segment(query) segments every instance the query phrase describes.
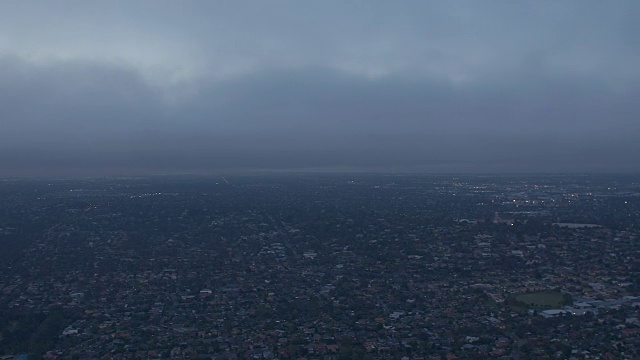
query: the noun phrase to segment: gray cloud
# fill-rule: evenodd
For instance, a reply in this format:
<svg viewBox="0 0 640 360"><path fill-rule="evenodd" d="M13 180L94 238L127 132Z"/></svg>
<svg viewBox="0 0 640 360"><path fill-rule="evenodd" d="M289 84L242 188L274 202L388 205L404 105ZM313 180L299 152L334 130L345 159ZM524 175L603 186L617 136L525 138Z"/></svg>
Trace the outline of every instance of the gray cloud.
<svg viewBox="0 0 640 360"><path fill-rule="evenodd" d="M636 102L640 83L637 67L638 44L630 12L638 7L635 2L533 2L516 6L510 2L403 2L399 4L367 2L254 2L240 3L112 2L106 3L66 2L37 6L23 1L1 3L0 30L0 171L6 174L91 174L210 171L225 169L345 169L411 171L636 171L638 165L640 127Z"/></svg>

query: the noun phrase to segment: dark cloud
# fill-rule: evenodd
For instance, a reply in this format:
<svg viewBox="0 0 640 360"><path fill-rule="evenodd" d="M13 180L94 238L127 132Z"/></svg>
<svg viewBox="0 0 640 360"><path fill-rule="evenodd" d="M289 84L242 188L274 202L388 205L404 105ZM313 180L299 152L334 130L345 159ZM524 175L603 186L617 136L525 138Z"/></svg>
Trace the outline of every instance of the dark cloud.
<svg viewBox="0 0 640 360"><path fill-rule="evenodd" d="M413 80L404 78L364 79L327 69L303 69L296 71L272 71L219 83L203 83L187 100L167 103L162 93L145 84L135 72L124 69L74 63L35 68L6 59L0 69L3 129L0 136L3 172L83 170L89 171L152 169L157 172L212 171L218 169L277 169L330 168L465 171L558 171L633 170L638 164L635 154L640 153L635 135L640 132L634 91L617 92L596 81L569 78L531 79L524 76L501 82L459 87L441 81Z"/></svg>
<svg viewBox="0 0 640 360"><path fill-rule="evenodd" d="M638 7L635 2L620 2L613 6L600 2L539 2L515 5L510 2L405 2L398 4L367 2L252 3L249 8L206 2L190 8L163 1L151 10L146 2L93 5L79 2L76 7L32 8L29 2L7 2L0 6L14 15L0 26L0 171L5 174L96 174L202 172L233 169L319 169L446 172L635 171L640 167L640 128L637 98L639 91L637 24L629 14ZM42 19L41 27L28 28L22 25L28 19ZM44 26L62 19L68 20L46 33ZM25 42L11 41L21 28Z"/></svg>

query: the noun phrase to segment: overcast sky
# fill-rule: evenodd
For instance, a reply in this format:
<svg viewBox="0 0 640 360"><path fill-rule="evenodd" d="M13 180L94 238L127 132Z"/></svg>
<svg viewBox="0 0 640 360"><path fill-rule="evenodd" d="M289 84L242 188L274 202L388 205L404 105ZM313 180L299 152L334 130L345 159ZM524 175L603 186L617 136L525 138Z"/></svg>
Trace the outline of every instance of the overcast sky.
<svg viewBox="0 0 640 360"><path fill-rule="evenodd" d="M237 1L48 1L0 0L0 175L105 175L201 172L237 170L318 170L442 172L629 172L640 168L640 1L539 1L371 1Z"/></svg>

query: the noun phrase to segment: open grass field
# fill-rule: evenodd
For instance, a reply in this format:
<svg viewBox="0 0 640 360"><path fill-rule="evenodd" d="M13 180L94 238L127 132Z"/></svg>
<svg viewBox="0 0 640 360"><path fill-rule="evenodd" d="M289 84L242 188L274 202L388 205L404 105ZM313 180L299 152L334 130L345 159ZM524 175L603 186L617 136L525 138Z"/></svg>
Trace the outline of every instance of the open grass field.
<svg viewBox="0 0 640 360"><path fill-rule="evenodd" d="M540 292L520 294L515 296L515 300L523 303L529 306L543 308L553 308L560 307L565 305L565 296L560 292L553 292Z"/></svg>

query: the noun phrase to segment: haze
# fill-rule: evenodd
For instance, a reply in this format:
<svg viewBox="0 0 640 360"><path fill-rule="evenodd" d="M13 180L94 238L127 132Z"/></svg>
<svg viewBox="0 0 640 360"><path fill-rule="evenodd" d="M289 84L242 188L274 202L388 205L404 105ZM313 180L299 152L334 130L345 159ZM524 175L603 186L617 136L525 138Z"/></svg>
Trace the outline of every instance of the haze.
<svg viewBox="0 0 640 360"><path fill-rule="evenodd" d="M203 1L18 1L0 1L0 175L108 175L205 172L238 170L465 172L628 172L640 169L639 120L640 60L640 4L636 1Z"/></svg>

